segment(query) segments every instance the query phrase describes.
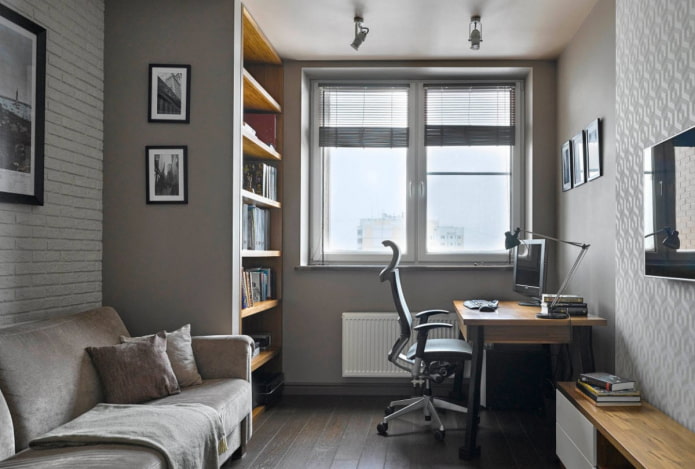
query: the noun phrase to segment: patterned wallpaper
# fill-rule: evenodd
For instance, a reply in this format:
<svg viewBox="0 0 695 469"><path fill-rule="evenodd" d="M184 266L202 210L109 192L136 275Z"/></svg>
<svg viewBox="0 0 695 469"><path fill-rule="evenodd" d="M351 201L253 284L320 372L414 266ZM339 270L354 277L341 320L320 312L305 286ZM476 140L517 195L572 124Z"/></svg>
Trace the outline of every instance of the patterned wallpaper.
<svg viewBox="0 0 695 469"><path fill-rule="evenodd" d="M642 213L642 161L644 149L695 124L695 0L618 0L616 6L616 32L617 170L616 193L617 210L616 283L616 372L637 379L641 384L646 399L695 432L695 311L695 283L644 277Z"/></svg>

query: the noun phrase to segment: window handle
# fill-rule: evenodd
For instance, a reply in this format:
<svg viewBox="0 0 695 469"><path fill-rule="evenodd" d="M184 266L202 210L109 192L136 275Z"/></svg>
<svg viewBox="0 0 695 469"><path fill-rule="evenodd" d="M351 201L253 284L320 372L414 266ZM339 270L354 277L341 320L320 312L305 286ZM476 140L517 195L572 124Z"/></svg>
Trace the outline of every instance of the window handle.
<svg viewBox="0 0 695 469"><path fill-rule="evenodd" d="M413 198L413 183L414 182L410 181L408 183L408 198L411 199Z"/></svg>
<svg viewBox="0 0 695 469"><path fill-rule="evenodd" d="M420 181L419 184L419 197L422 199L426 198L425 197L425 185L424 181Z"/></svg>

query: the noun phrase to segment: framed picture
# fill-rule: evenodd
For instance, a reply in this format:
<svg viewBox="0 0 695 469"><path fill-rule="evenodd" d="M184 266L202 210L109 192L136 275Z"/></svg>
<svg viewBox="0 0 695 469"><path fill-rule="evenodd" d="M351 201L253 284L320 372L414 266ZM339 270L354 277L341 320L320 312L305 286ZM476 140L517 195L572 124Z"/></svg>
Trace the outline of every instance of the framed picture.
<svg viewBox="0 0 695 469"><path fill-rule="evenodd" d="M567 140L569 141L564 142L561 148L562 170L562 190L564 191L571 190L573 182L572 177L572 148L571 141Z"/></svg>
<svg viewBox="0 0 695 469"><path fill-rule="evenodd" d="M190 91L191 69L190 65L175 65L149 64L149 107L148 122L190 123Z"/></svg>
<svg viewBox="0 0 695 469"><path fill-rule="evenodd" d="M42 27L4 6L0 4L0 202L8 202L44 205L44 126L46 51L46 30Z"/></svg>
<svg viewBox="0 0 695 469"><path fill-rule="evenodd" d="M572 138L572 165L573 187L576 187L586 182L585 165L585 156L584 133L585 132L581 131Z"/></svg>
<svg viewBox="0 0 695 469"><path fill-rule="evenodd" d="M586 139L586 160L587 180L590 181L602 176L602 162L601 153L600 130L600 120L596 119L586 127L585 131Z"/></svg>
<svg viewBox="0 0 695 469"><path fill-rule="evenodd" d="M184 204L188 203L187 186L187 146L146 146L146 182L147 204L157 203Z"/></svg>

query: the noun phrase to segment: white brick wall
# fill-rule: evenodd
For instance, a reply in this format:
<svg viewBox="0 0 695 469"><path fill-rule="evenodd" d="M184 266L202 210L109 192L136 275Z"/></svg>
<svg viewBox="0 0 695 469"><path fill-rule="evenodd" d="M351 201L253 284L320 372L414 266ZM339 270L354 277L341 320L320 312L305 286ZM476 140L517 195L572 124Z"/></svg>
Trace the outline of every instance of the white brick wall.
<svg viewBox="0 0 695 469"><path fill-rule="evenodd" d="M18 12L47 29L45 170L45 205L41 207L0 203L0 325L82 310L101 305L102 296L102 213L104 0L0 0L2 4Z"/></svg>

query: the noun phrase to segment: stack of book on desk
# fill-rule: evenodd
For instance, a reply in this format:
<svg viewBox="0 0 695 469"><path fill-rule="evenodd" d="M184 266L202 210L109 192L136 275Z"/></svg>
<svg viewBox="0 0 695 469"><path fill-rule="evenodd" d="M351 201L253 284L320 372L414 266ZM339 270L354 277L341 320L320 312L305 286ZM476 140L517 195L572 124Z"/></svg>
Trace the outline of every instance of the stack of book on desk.
<svg viewBox="0 0 695 469"><path fill-rule="evenodd" d="M560 298L553 308L553 313L564 313L573 316L584 316L588 314L588 308L582 296L574 295L560 295ZM542 304L543 304L549 307L551 303L555 300L556 296L555 294L542 294Z"/></svg>
<svg viewBox="0 0 695 469"><path fill-rule="evenodd" d="M577 382L577 387L581 392L592 400L597 406L637 406L641 405L641 394L634 381L608 373L602 372L597 372L593 373L585 373L581 374Z"/></svg>

